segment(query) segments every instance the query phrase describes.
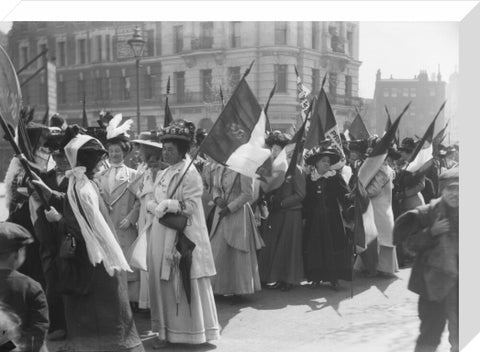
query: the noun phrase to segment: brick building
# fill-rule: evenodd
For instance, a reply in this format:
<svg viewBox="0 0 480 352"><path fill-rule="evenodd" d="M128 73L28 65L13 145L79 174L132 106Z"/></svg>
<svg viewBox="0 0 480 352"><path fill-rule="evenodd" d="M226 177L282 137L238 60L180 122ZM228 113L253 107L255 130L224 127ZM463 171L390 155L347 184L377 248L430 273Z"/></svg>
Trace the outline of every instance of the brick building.
<svg viewBox="0 0 480 352"><path fill-rule="evenodd" d="M399 127L400 138L417 136L421 138L435 115L445 99L445 92L446 84L442 79L440 73L434 74L429 78L426 71L422 71L412 79L406 79L382 78L380 70L377 71L374 98L374 106L376 125L376 133L381 136L385 130L387 115L386 117L385 106L388 107L392 120L397 117L409 101L413 102L402 120ZM436 122L436 129L437 131L444 126L444 112L443 110Z"/></svg>
<svg viewBox="0 0 480 352"><path fill-rule="evenodd" d="M174 117L189 119L201 127L210 127L220 112L219 86L223 89L225 101L251 61L255 63L247 79L259 102L264 105L273 86L277 81L277 91L270 104L269 114L273 127L287 129L299 112L296 94L296 78L294 68L296 66L306 85L318 91L323 76L328 72L326 87L339 125L354 118L354 105L362 105L358 97L359 47L358 22L88 22L14 22L8 38L8 49L17 70L47 47L48 55L56 63L57 91L57 111L72 121L79 121L82 113L82 100L85 92L86 106L90 125L94 125L99 112L103 109L132 117L136 117L136 69L133 54L126 41L132 37L134 27L138 25L146 42L144 55L141 60L140 81L141 130L154 129L162 125L167 78L172 77L169 101ZM24 102L36 108L40 117L45 109L45 76L39 75L23 87ZM37 69L33 67L20 75L20 81L24 80Z"/></svg>

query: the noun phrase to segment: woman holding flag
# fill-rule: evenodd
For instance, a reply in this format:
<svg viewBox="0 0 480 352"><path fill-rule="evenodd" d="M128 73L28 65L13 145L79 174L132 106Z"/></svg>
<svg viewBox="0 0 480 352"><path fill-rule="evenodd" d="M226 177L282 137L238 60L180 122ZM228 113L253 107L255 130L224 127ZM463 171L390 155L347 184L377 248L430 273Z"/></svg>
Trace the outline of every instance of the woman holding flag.
<svg viewBox="0 0 480 352"><path fill-rule="evenodd" d="M304 232L304 253L305 273L307 280L312 282L312 287L318 287L321 282L330 282L334 290L338 285L338 280L341 279L350 281L352 267L351 263L352 253L352 246L349 242L346 234L342 217L342 209L346 210L350 202L348 198L349 188L340 174L330 168L340 160L337 150L322 143L322 146L311 149L305 156L305 163L313 170L307 179L306 190L306 196L304 202L304 215L306 222Z"/></svg>
<svg viewBox="0 0 480 352"><path fill-rule="evenodd" d="M262 234L266 246L259 252L259 267L261 280L265 283L275 283L272 287L287 291L294 285L300 284L304 277L302 247L303 235L302 212L302 202L305 196L305 177L300 167L295 164L290 171L283 175L283 183L277 188L265 195L269 206L269 216L263 225ZM289 165L292 153L283 150L290 140L288 136L278 131L273 131L266 140L266 144L272 148L272 158L285 158L285 166Z"/></svg>

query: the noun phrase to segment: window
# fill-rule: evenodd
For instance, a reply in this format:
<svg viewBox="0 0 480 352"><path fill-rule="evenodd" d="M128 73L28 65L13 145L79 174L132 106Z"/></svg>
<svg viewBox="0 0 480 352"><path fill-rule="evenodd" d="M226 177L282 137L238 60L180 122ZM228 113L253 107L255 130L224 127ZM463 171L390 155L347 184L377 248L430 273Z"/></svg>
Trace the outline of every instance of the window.
<svg viewBox="0 0 480 352"><path fill-rule="evenodd" d="M352 96L352 77L350 75L346 75L345 78L345 96L350 97Z"/></svg>
<svg viewBox="0 0 480 352"><path fill-rule="evenodd" d="M144 77L144 95L145 99L152 99L153 97L153 83L152 76L150 73L146 73Z"/></svg>
<svg viewBox="0 0 480 352"><path fill-rule="evenodd" d="M19 50L20 51L19 55L20 67L21 67L25 66L28 62L29 59L28 54L28 46L21 46Z"/></svg>
<svg viewBox="0 0 480 352"><path fill-rule="evenodd" d="M312 22L312 49L319 49L319 39L320 29L319 22Z"/></svg>
<svg viewBox="0 0 480 352"><path fill-rule="evenodd" d="M348 52L351 57L353 54L353 32L351 31L347 31L347 38Z"/></svg>
<svg viewBox="0 0 480 352"><path fill-rule="evenodd" d="M109 77L105 77L104 80L104 85L105 100L110 100L111 98L111 78Z"/></svg>
<svg viewBox="0 0 480 352"><path fill-rule="evenodd" d="M403 88L403 97L408 97L409 95L409 89L407 88Z"/></svg>
<svg viewBox="0 0 480 352"><path fill-rule="evenodd" d="M312 93L315 94L320 90L320 70L318 69L312 69Z"/></svg>
<svg viewBox="0 0 480 352"><path fill-rule="evenodd" d="M240 44L241 34L241 22L232 22L231 25L231 47L234 48L238 48L242 45Z"/></svg>
<svg viewBox="0 0 480 352"><path fill-rule="evenodd" d="M38 68L43 67L46 63L46 55L45 55L40 58L39 58L37 62L37 66ZM38 54L42 53L43 51L47 50L47 44L45 43L43 43L39 45L38 50ZM48 51L47 54L48 56Z"/></svg>
<svg viewBox="0 0 480 352"><path fill-rule="evenodd" d="M57 43L58 48L57 51L57 64L59 67L63 67L66 66L66 42L64 41L62 41Z"/></svg>
<svg viewBox="0 0 480 352"><path fill-rule="evenodd" d="M175 81L176 92L177 102L182 104L185 100L185 72L181 71L183 72L176 72L174 73Z"/></svg>
<svg viewBox="0 0 480 352"><path fill-rule="evenodd" d="M57 84L57 90L58 100L60 104L65 104L67 101L66 96L67 98L66 83L63 79L63 75L59 75L59 80Z"/></svg>
<svg viewBox="0 0 480 352"><path fill-rule="evenodd" d="M98 35L95 38L95 42L96 56L95 60L99 62L103 61L102 60L102 36Z"/></svg>
<svg viewBox="0 0 480 352"><path fill-rule="evenodd" d="M329 73L329 93L333 94L331 95L336 95L337 93L337 74L335 73Z"/></svg>
<svg viewBox="0 0 480 352"><path fill-rule="evenodd" d="M103 89L102 84L103 86L103 81L102 76L101 78L97 72L97 75L95 79L94 80L94 85L95 99L98 100L103 100Z"/></svg>
<svg viewBox="0 0 480 352"><path fill-rule="evenodd" d="M287 22L275 22L275 45L286 45L287 43Z"/></svg>
<svg viewBox="0 0 480 352"><path fill-rule="evenodd" d="M200 47L202 49L208 49L212 48L213 44L213 22L203 22L202 21L201 26Z"/></svg>
<svg viewBox="0 0 480 352"><path fill-rule="evenodd" d="M412 97L416 97L416 88L410 88L410 96Z"/></svg>
<svg viewBox="0 0 480 352"><path fill-rule="evenodd" d="M429 89L429 93L431 97L432 95L432 97L436 95L435 89L436 88L432 87Z"/></svg>
<svg viewBox="0 0 480 352"><path fill-rule="evenodd" d="M153 131L157 129L157 125L156 118L155 116L147 116L147 130L149 131Z"/></svg>
<svg viewBox="0 0 480 352"><path fill-rule="evenodd" d="M121 77L120 78L121 98L121 100L126 101L130 99L130 78L128 77L123 76Z"/></svg>
<svg viewBox="0 0 480 352"><path fill-rule="evenodd" d="M277 84L277 91L280 93L286 93L287 91L287 65L275 65L274 70L275 76L275 80Z"/></svg>
<svg viewBox="0 0 480 352"><path fill-rule="evenodd" d="M144 55L149 56L154 56L155 54L155 45L154 30L152 29L148 30L146 30L146 39L145 37L146 42L145 47L145 51Z"/></svg>
<svg viewBox="0 0 480 352"><path fill-rule="evenodd" d="M392 88L391 91L391 97L397 97L397 90L396 88Z"/></svg>
<svg viewBox="0 0 480 352"><path fill-rule="evenodd" d="M212 71L211 69L207 69L205 70L201 70L202 88L202 97L204 101L208 101L211 100L212 96Z"/></svg>
<svg viewBox="0 0 480 352"><path fill-rule="evenodd" d="M179 53L183 51L183 26L179 25L181 26L175 26L174 29L174 53Z"/></svg>
<svg viewBox="0 0 480 352"><path fill-rule="evenodd" d="M106 51L106 56L105 54L106 61L111 61L111 35L109 34L108 33L105 37Z"/></svg>
<svg viewBox="0 0 480 352"><path fill-rule="evenodd" d="M85 64L86 62L87 47L86 46L86 39L82 38L84 39L79 39L77 42L78 53L77 58L77 63L80 64Z"/></svg>
<svg viewBox="0 0 480 352"><path fill-rule="evenodd" d="M43 29L47 28L47 22L38 22L38 29Z"/></svg>
<svg viewBox="0 0 480 352"><path fill-rule="evenodd" d="M385 90L384 88L383 95L385 97L389 97L390 93L389 95L389 91L387 87Z"/></svg>
<svg viewBox="0 0 480 352"><path fill-rule="evenodd" d="M228 78L229 86L232 90L239 82L241 77L240 74L240 67L238 66L236 67L229 67L228 70Z"/></svg>
<svg viewBox="0 0 480 352"><path fill-rule="evenodd" d="M86 84L84 79L82 78L84 77L80 77L77 81L77 100L79 101L83 101L84 96L86 93Z"/></svg>

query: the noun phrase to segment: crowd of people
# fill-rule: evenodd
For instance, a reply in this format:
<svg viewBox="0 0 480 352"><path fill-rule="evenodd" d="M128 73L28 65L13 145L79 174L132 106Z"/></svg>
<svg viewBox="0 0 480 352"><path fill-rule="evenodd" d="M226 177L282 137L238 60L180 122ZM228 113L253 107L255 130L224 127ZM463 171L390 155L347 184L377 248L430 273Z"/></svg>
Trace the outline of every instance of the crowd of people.
<svg viewBox="0 0 480 352"><path fill-rule="evenodd" d="M34 160L29 160L35 178L29 179L20 163L21 154L13 158L6 176L8 221L0 224L0 315L13 322L9 338L1 342L20 351L47 351L45 340L66 340L66 351L144 351L132 312L149 309L151 319L151 336L156 335L153 348L160 349L171 343L200 344L220 338L220 329L214 296L235 297L252 294L263 289L291 290L305 282L313 288L324 286L337 290L341 280L352 281L355 275L387 277L395 275L399 268L414 263L409 288L420 295L419 314L422 323L416 351L434 351L448 319L452 350L458 350L458 146L435 148L434 162L428 170L419 174L405 171L418 142L407 136L397 147L393 143L383 164L364 190L372 207L378 236L360 253L355 245L355 199L359 168L380 139L376 136L365 140L343 140L343 150L339 151L330 140L322 141L298 159L288 147L291 136L280 131L266 132L265 144L271 149L272 164L285 151L288 170L255 180L216 162L197 149L208 132L185 120L177 120L158 131L142 132L134 139L129 138L130 121L122 123L122 115L109 116L106 129L85 130L76 125L68 126L60 116L51 117L49 126L31 123L26 126Z"/></svg>

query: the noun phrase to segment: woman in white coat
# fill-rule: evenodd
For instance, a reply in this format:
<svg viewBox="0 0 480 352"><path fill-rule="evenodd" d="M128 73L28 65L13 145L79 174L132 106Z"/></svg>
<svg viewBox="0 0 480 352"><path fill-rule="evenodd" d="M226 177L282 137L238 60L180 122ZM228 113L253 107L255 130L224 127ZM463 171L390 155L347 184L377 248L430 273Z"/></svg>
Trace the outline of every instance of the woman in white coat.
<svg viewBox="0 0 480 352"><path fill-rule="evenodd" d="M122 250L125 255L136 238L138 234L136 226L139 212L139 203L134 192L132 192L129 186L136 178L137 171L126 166L124 162L125 156L131 152L132 147L127 134L125 134L131 123L131 119L120 126L122 115L118 114L111 120L107 129L107 138L106 145L108 152L110 167L102 171L96 176L100 192L109 210L111 219L115 227L115 231ZM133 308L138 308L140 279L138 269L127 274L129 299Z"/></svg>
<svg viewBox="0 0 480 352"><path fill-rule="evenodd" d="M151 213L152 221L147 251L147 260L149 276L151 320L152 331L158 333L158 339L155 344L154 348L163 348L168 342L179 343L200 344L210 340L218 339L220 330L210 278L216 274L201 200L203 189L201 176L192 164L189 168L190 160L187 154L195 131L194 124L178 119L160 133L160 138L163 144L163 161L170 166L159 173L154 183L154 199L147 203L147 210ZM182 282L178 259L180 255L176 247L180 234L175 229L165 226L159 222L167 213L182 214L187 217L187 224L183 232L188 239L195 244L191 267L189 272L191 292L189 302ZM185 177L177 188L176 186L185 172Z"/></svg>

